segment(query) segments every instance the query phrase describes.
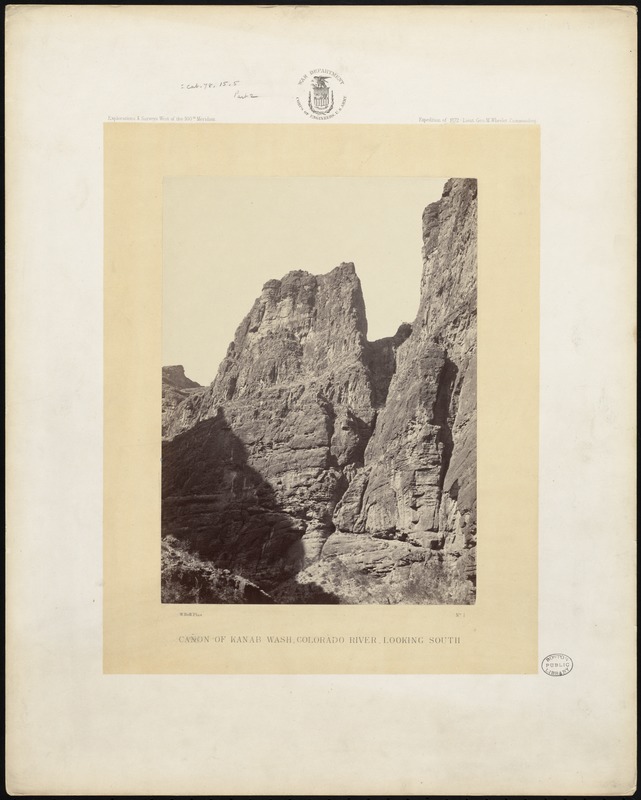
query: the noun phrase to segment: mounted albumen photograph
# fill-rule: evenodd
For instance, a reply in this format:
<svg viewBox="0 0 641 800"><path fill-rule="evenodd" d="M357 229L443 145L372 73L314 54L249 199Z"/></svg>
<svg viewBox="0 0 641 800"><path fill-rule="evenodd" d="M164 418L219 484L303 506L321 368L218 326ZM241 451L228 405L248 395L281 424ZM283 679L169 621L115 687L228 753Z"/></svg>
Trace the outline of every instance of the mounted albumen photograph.
<svg viewBox="0 0 641 800"><path fill-rule="evenodd" d="M163 181L162 554L161 592L163 604L357 604L470 605L476 600L476 507L477 181L471 177L432 178L332 178L174 177Z"/></svg>

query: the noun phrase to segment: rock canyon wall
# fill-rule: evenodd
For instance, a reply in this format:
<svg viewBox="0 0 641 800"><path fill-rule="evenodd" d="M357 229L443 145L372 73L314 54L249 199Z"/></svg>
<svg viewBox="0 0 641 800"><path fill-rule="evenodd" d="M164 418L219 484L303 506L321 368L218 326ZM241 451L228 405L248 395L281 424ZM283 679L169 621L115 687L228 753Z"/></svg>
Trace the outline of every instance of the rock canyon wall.
<svg viewBox="0 0 641 800"><path fill-rule="evenodd" d="M211 386L200 387L187 379L181 367L163 368L163 462L162 467L163 599L168 602L385 603L474 603L476 579L476 364L477 193L475 180L453 179L446 183L441 200L427 207L423 216L423 269L418 312L414 323L401 325L394 336L370 342L361 284L352 263L343 263L324 276L295 271L266 283L246 318L241 323Z"/></svg>

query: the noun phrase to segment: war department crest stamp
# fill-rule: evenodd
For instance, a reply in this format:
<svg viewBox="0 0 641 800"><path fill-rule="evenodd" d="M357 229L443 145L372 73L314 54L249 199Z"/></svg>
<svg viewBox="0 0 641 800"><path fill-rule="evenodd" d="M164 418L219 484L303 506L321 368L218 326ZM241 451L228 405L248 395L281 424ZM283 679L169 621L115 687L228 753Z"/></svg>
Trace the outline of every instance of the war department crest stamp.
<svg viewBox="0 0 641 800"><path fill-rule="evenodd" d="M323 69L313 69L299 79L299 93L296 99L298 105L305 115L320 120L329 119L337 115L345 105L347 99L344 90L344 81L339 75L331 70Z"/></svg>

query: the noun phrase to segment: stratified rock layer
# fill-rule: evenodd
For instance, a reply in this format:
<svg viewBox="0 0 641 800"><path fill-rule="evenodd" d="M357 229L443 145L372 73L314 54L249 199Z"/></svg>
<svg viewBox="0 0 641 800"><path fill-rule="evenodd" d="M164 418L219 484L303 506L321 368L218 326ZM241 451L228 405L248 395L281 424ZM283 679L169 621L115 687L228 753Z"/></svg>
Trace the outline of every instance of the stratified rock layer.
<svg viewBox="0 0 641 800"><path fill-rule="evenodd" d="M187 386L175 366L163 381L163 534L183 541L203 558L256 584L277 602L470 602L474 601L476 526L476 181L450 180L440 201L427 207L423 215L424 260L419 309L414 325L402 324L395 336L369 343L361 284L350 262L318 277L298 270L267 284L238 329L211 387Z"/></svg>

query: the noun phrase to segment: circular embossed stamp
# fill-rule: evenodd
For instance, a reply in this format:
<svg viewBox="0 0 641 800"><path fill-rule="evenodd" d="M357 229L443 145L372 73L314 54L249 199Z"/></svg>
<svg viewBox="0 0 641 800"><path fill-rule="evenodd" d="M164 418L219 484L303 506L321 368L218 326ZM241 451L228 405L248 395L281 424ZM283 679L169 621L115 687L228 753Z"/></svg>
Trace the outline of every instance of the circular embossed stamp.
<svg viewBox="0 0 641 800"><path fill-rule="evenodd" d="M327 69L314 69L302 76L298 83L299 87L299 92L296 98L297 105L306 116L319 120L329 119L337 115L343 108L346 102L343 79L334 71Z"/></svg>
<svg viewBox="0 0 641 800"><path fill-rule="evenodd" d="M561 653L557 653L546 656L541 663L542 670L549 676L558 677L566 675L573 669L573 661L569 656Z"/></svg>

